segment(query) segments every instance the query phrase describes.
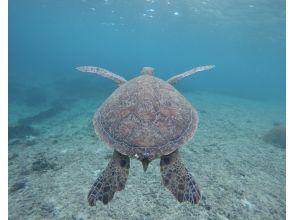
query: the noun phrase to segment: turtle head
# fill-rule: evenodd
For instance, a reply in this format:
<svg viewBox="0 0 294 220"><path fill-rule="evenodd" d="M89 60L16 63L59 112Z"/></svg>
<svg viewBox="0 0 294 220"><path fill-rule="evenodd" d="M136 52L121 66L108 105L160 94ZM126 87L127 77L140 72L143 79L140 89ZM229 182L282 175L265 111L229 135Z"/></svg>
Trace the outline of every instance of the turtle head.
<svg viewBox="0 0 294 220"><path fill-rule="evenodd" d="M150 67L143 67L140 73L142 75L153 75L154 73L154 68Z"/></svg>

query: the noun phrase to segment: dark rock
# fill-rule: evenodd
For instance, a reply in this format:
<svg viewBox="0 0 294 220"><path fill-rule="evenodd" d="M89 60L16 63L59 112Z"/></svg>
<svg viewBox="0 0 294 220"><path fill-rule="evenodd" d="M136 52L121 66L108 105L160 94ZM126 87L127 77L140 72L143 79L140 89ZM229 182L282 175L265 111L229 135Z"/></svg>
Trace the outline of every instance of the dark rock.
<svg viewBox="0 0 294 220"><path fill-rule="evenodd" d="M207 153L211 152L211 149L210 149L206 147L203 148L204 152L208 152Z"/></svg>
<svg viewBox="0 0 294 220"><path fill-rule="evenodd" d="M240 176L245 177L246 175L243 171L239 171L238 173Z"/></svg>
<svg viewBox="0 0 294 220"><path fill-rule="evenodd" d="M274 121L273 124L273 126L279 126L283 123L276 121Z"/></svg>
<svg viewBox="0 0 294 220"><path fill-rule="evenodd" d="M234 190L234 192L238 197L242 198L244 195L244 191L242 190Z"/></svg>
<svg viewBox="0 0 294 220"><path fill-rule="evenodd" d="M49 160L48 158L47 159L43 153L41 153L37 155L36 159L32 164L32 171L44 172L51 169L56 171L57 170L61 169L61 167L55 162L51 162L50 160L54 160L52 159Z"/></svg>
<svg viewBox="0 0 294 220"><path fill-rule="evenodd" d="M22 142L18 139L9 139L8 144L10 145L8 146L20 144Z"/></svg>
<svg viewBox="0 0 294 220"><path fill-rule="evenodd" d="M33 139L30 139L26 141L25 145L28 146L32 146L36 144L37 142L37 141Z"/></svg>
<svg viewBox="0 0 294 220"><path fill-rule="evenodd" d="M14 154L10 155L8 159L11 160L12 160L18 157L18 154L16 153L12 153Z"/></svg>
<svg viewBox="0 0 294 220"><path fill-rule="evenodd" d="M80 217L79 218L74 215L72 215L70 219L71 220L84 220L84 218Z"/></svg>
<svg viewBox="0 0 294 220"><path fill-rule="evenodd" d="M30 174L30 170L29 170L25 168L23 168L22 170L21 168L20 175L21 175L25 176Z"/></svg>
<svg viewBox="0 0 294 220"><path fill-rule="evenodd" d="M54 214L55 208L53 203L49 202L45 202L40 205L41 214L43 217Z"/></svg>
<svg viewBox="0 0 294 220"><path fill-rule="evenodd" d="M62 166L61 166L57 164L57 165L52 168L52 170L56 171L62 169Z"/></svg>
<svg viewBox="0 0 294 220"><path fill-rule="evenodd" d="M28 136L38 136L39 134L39 132L35 129L29 125L23 125L19 124L15 126L9 126L8 131L8 137L9 139L18 138L24 138Z"/></svg>
<svg viewBox="0 0 294 220"><path fill-rule="evenodd" d="M76 219L75 215L72 214L71 218L68 218L72 220L77 220L77 217Z"/></svg>
<svg viewBox="0 0 294 220"><path fill-rule="evenodd" d="M205 209L209 211L209 209L210 211L212 207L210 206L212 205L207 204L205 205Z"/></svg>
<svg viewBox="0 0 294 220"><path fill-rule="evenodd" d="M27 184L23 181L19 181L21 182L17 182L14 184L12 186L9 190L10 192L14 192L24 188L26 185Z"/></svg>
<svg viewBox="0 0 294 220"><path fill-rule="evenodd" d="M270 213L273 215L277 215L278 213L278 211L276 209L272 208L270 208Z"/></svg>

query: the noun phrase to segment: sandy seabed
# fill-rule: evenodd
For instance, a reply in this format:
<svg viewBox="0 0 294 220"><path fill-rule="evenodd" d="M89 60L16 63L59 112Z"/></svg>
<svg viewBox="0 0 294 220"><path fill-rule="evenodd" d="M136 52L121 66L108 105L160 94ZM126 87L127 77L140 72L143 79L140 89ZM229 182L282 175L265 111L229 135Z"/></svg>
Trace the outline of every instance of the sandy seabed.
<svg viewBox="0 0 294 220"><path fill-rule="evenodd" d="M116 193L112 201L107 206L98 201L95 207L89 207L87 201L87 193L96 178L108 164L113 151L96 137L91 122L93 114L103 100L92 99L78 100L68 104L63 111L47 119L31 125L40 132L37 136L27 135L23 138L13 138L9 140L9 220L28 219L64 219L68 220L103 219L122 219L139 220L164 219L168 220L177 219L218 219L222 220L231 219L285 219L285 180L286 176L285 165L285 149L264 142L263 137L272 127L274 123L285 123L285 108L266 101L258 101L202 92L184 94L187 98L198 111L200 120L197 132L191 141L180 149L183 161L200 186L203 197L199 205L192 205L188 203L179 203L163 185L160 173L159 160L153 160L145 174L140 162L132 159L129 176L125 189ZM14 125L19 119L31 116L45 109L38 109L17 103L9 103L9 124Z"/></svg>

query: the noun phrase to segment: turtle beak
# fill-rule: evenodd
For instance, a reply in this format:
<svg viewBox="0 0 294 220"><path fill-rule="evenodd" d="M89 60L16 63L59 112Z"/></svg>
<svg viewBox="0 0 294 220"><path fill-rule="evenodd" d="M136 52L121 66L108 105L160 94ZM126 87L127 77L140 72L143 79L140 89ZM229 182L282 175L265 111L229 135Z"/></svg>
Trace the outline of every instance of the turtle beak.
<svg viewBox="0 0 294 220"><path fill-rule="evenodd" d="M146 159L142 159L144 160L141 160L143 167L145 173L147 169L150 162L150 160Z"/></svg>

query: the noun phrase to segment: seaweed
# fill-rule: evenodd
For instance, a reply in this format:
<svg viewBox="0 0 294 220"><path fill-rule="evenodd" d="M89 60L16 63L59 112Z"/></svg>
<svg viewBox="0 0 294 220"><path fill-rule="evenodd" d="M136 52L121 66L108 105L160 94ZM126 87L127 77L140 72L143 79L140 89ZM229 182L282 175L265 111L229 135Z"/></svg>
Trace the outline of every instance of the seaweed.
<svg viewBox="0 0 294 220"><path fill-rule="evenodd" d="M57 170L62 168L54 161L51 160L56 160L56 158L47 159L49 158L47 158L44 153L39 153L36 157L35 161L32 164L32 168L31 166L32 171L43 172L45 172L51 169L56 171Z"/></svg>
<svg viewBox="0 0 294 220"><path fill-rule="evenodd" d="M267 143L271 144L274 146L280 147L282 148L286 148L286 128L284 125L280 124L279 124L275 126L264 135L263 140Z"/></svg>

